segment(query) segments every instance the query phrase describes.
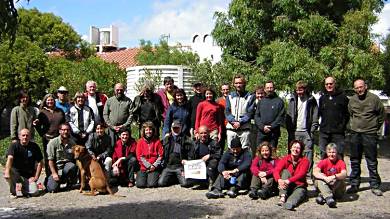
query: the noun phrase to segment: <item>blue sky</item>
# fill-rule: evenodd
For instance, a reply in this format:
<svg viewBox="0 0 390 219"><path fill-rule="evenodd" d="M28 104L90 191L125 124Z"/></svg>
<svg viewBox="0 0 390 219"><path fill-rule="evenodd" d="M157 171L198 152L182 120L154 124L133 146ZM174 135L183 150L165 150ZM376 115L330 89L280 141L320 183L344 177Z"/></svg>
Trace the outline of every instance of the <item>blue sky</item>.
<svg viewBox="0 0 390 219"><path fill-rule="evenodd" d="M193 35L197 33L200 34L210 33L214 25L213 15L215 11L226 11L231 0L114 0L110 1L106 0L31 0L28 2L25 0L21 0L17 3L17 7L34 8L44 12L50 12L61 17L65 22L70 24L84 39L88 39L90 25L98 27L108 27L112 24L119 28L119 47L135 47L139 45L139 40L144 39L156 42L162 34L170 34L169 42L174 43L179 42L183 44L189 43ZM378 33L383 35L389 33L390 23L390 3L387 3L383 11L379 16L380 19L377 25L373 27L373 32Z"/></svg>

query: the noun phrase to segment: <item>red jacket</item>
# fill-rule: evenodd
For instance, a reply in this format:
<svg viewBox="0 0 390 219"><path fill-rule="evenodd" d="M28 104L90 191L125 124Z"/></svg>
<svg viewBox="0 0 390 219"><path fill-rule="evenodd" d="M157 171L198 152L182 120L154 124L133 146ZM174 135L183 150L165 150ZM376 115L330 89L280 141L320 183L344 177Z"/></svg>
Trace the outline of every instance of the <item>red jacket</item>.
<svg viewBox="0 0 390 219"><path fill-rule="evenodd" d="M294 183L298 186L305 187L307 187L306 175L309 168L309 160L305 157L303 157L299 158L295 167L293 165L292 159L291 155L287 155L281 159L278 163L273 172L274 178L276 182L281 178L281 174L284 169L286 169L291 175L291 177L287 179L291 182L289 183Z"/></svg>
<svg viewBox="0 0 390 219"><path fill-rule="evenodd" d="M137 143L136 152L136 156L142 171L145 171L149 169L151 165L155 166L156 167L160 166L162 158L163 158L163 148L161 143L159 139L157 138L151 139L149 143L145 138L140 138Z"/></svg>
<svg viewBox="0 0 390 219"><path fill-rule="evenodd" d="M209 131L218 130L219 133L223 132L222 131L222 127L224 120L224 113L221 106L215 102L211 102L207 100L204 100L198 104L196 113L195 130L199 130L198 129L200 126L205 125L208 127Z"/></svg>
<svg viewBox="0 0 390 219"><path fill-rule="evenodd" d="M133 156L135 156L136 148L136 144L137 146L135 139L131 138L130 137L129 142L127 145L123 145L122 141L119 138L117 141L114 147L114 151L112 157L112 162L115 163L118 159L122 157L126 157L126 159L128 159ZM125 154L123 154L123 147L127 147L125 149Z"/></svg>
<svg viewBox="0 0 390 219"><path fill-rule="evenodd" d="M278 160L277 159L273 160L271 159L267 160L263 159L259 156L256 156L252 161L251 167L250 169L252 173L254 176L258 176L259 172L266 172L266 177L272 177L274 169L278 162ZM259 165L259 161L261 158L261 165Z"/></svg>

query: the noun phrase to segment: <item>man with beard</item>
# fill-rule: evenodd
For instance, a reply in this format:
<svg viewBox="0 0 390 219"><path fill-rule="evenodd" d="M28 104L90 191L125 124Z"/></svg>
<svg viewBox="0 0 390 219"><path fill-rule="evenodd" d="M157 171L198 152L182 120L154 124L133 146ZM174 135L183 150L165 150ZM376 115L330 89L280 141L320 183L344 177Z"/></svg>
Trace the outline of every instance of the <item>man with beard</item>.
<svg viewBox="0 0 390 219"><path fill-rule="evenodd" d="M69 124L65 123L60 125L59 136L50 140L47 147L48 160L51 174L48 178L47 183L47 190L50 192L56 192L60 189L60 184L65 183L67 184L67 188L71 188L71 187L77 180L77 167L75 161L73 157L72 148L75 144L71 137L71 129Z"/></svg>
<svg viewBox="0 0 390 219"><path fill-rule="evenodd" d="M131 106L132 102L130 98L126 97L124 93L124 87L122 83L117 83L114 87L115 96L109 98L106 103L104 107L103 114L104 120L109 128L108 132L110 136L111 140L112 148L117 140L119 134L119 130L124 129L130 129L131 121Z"/></svg>

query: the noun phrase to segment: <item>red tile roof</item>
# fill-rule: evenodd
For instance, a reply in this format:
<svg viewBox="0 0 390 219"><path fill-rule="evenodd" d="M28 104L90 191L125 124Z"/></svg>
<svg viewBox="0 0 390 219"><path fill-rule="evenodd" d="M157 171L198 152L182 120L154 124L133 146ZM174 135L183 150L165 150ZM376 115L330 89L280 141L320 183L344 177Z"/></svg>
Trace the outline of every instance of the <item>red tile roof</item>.
<svg viewBox="0 0 390 219"><path fill-rule="evenodd" d="M118 64L120 68L125 69L129 67L132 67L137 65L137 63L135 59L135 56L139 53L140 49L138 48L130 48L126 49L109 52L97 53L96 55L105 61L109 62L113 62Z"/></svg>

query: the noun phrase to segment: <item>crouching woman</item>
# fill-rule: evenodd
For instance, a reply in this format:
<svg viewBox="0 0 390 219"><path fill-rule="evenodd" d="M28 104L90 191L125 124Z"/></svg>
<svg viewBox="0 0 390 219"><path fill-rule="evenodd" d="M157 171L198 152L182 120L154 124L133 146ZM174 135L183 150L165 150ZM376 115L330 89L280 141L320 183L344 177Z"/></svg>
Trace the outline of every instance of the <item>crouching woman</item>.
<svg viewBox="0 0 390 219"><path fill-rule="evenodd" d="M309 168L309 160L303 156L303 151L305 147L303 143L297 140L292 140L289 145L289 154L284 157L280 160L276 166L273 174L276 182L278 183L280 200L278 204L288 210L292 210L296 207L306 198L307 194L307 186L306 175Z"/></svg>
<svg viewBox="0 0 390 219"><path fill-rule="evenodd" d="M347 176L346 165L344 161L338 157L337 145L333 143L329 143L326 147L326 153L327 157L319 162L312 172L315 178L315 186L319 193L318 197L316 198L316 202L322 205L326 203L330 208L336 207L336 203L335 199L338 199L342 197L345 191L346 187L344 180Z"/></svg>
<svg viewBox="0 0 390 219"><path fill-rule="evenodd" d="M153 187L157 187L158 183L159 175L161 168L161 163L163 155L163 148L161 143L158 137L156 136L157 132L153 122L150 121L143 123L141 131L141 138L137 141L136 156L140 166L140 170L137 174L136 181L136 186L139 188L143 188L147 187L149 188Z"/></svg>

